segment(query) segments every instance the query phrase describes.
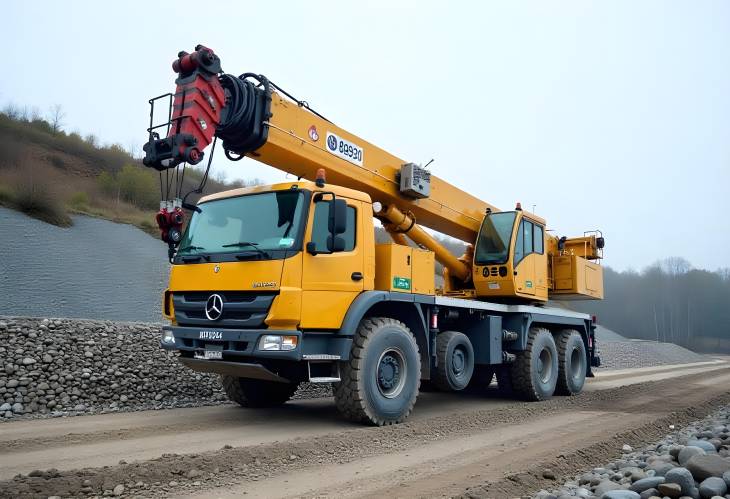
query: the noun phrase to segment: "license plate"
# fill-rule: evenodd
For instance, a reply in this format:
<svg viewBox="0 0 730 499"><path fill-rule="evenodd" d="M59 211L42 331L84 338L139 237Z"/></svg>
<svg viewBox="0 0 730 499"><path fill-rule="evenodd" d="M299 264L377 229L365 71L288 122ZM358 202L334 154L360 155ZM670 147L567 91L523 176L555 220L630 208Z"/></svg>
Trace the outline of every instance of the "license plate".
<svg viewBox="0 0 730 499"><path fill-rule="evenodd" d="M211 360L222 360L223 349L223 345L206 345L204 350L199 350L195 352L194 357L198 359Z"/></svg>

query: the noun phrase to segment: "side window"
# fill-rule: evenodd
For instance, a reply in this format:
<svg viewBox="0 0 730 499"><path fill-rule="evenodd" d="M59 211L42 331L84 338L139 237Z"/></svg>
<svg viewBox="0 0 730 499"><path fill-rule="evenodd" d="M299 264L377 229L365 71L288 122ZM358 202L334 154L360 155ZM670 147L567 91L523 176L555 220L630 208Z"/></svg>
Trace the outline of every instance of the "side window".
<svg viewBox="0 0 730 499"><path fill-rule="evenodd" d="M330 235L328 225L329 215L331 204L331 200L319 201L315 203L315 208L311 241L315 243L318 250L325 251L327 247L327 239ZM356 212L355 207L347 206L347 231L339 236L345 240L345 251L351 251L355 249L356 219Z"/></svg>
<svg viewBox="0 0 730 499"><path fill-rule="evenodd" d="M535 253L542 254L544 253L544 236L543 227L535 225L534 238L534 249Z"/></svg>
<svg viewBox="0 0 730 499"><path fill-rule="evenodd" d="M533 230L534 226L532 222L527 222L523 221L524 225L524 251L525 257L533 252Z"/></svg>
<svg viewBox="0 0 730 499"><path fill-rule="evenodd" d="M516 243L515 241L514 262L515 267L525 256L524 249L524 220L521 222L517 232Z"/></svg>

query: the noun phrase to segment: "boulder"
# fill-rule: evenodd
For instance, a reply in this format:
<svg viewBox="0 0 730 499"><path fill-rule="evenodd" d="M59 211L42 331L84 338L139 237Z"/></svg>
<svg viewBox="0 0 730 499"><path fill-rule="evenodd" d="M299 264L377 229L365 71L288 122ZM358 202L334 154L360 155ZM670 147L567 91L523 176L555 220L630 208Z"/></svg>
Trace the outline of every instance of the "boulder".
<svg viewBox="0 0 730 499"><path fill-rule="evenodd" d="M640 498L643 499L651 499L658 496L659 493L657 489L653 488L644 491L640 493Z"/></svg>
<svg viewBox="0 0 730 499"><path fill-rule="evenodd" d="M641 499L639 494L633 491L627 490L612 490L605 493L601 496L601 499Z"/></svg>
<svg viewBox="0 0 730 499"><path fill-rule="evenodd" d="M604 480L595 487L594 491L595 497L602 497L605 493L614 490L624 489L619 484L613 481L609 480Z"/></svg>
<svg viewBox="0 0 730 499"><path fill-rule="evenodd" d="M726 493L728 489L726 483L722 478L716 477L709 477L701 482L699 489L700 494L702 498L709 499L715 496L722 496Z"/></svg>
<svg viewBox="0 0 730 499"><path fill-rule="evenodd" d="M630 487L629 490L640 493L648 489L656 488L660 484L665 483L665 477L652 477L644 478L634 482Z"/></svg>
<svg viewBox="0 0 730 499"><path fill-rule="evenodd" d="M688 460L686 467L697 481L702 481L710 477L722 477L724 473L730 471L730 461L716 454L710 454L706 455L696 455Z"/></svg>
<svg viewBox="0 0 730 499"><path fill-rule="evenodd" d="M692 489L695 488L695 482L692 474L689 469L682 467L677 467L668 471L665 476L666 482L678 484L681 488L681 493L684 495L691 495ZM704 456L695 456L698 457L706 457Z"/></svg>
<svg viewBox="0 0 730 499"><path fill-rule="evenodd" d="M662 483L657 488L660 494L663 496L669 497L673 499L678 498L682 495L682 489L680 484L674 483Z"/></svg>
<svg viewBox="0 0 730 499"><path fill-rule="evenodd" d="M716 453L716 447L711 442L704 440L689 440L687 444L688 446L692 446L702 448L707 453Z"/></svg>
<svg viewBox="0 0 730 499"><path fill-rule="evenodd" d="M696 455L705 455L707 452L703 448L695 446L685 446L680 452L678 456L678 461L681 466L685 466L688 461L692 457Z"/></svg>

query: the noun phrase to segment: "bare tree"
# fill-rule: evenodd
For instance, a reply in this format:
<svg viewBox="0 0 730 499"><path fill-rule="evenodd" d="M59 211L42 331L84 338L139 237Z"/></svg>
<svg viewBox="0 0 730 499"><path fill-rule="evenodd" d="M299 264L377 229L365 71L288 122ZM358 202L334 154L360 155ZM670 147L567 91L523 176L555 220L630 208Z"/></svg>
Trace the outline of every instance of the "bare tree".
<svg viewBox="0 0 730 499"><path fill-rule="evenodd" d="M672 276L676 276L687 273L691 268L691 264L685 259L681 257L669 257L660 262L663 271Z"/></svg>
<svg viewBox="0 0 730 499"><path fill-rule="evenodd" d="M48 120L51 126L53 133L56 134L61 131L64 124L64 119L66 115L61 104L55 104L50 107L49 112L49 118Z"/></svg>
<svg viewBox="0 0 730 499"><path fill-rule="evenodd" d="M127 144L126 151L132 158L137 159L137 156L139 149L138 143L134 140L130 140Z"/></svg>
<svg viewBox="0 0 730 499"><path fill-rule="evenodd" d="M20 117L20 112L18 108L14 103L10 102L3 108L3 109L2 113L14 120L16 120Z"/></svg>
<svg viewBox="0 0 730 499"><path fill-rule="evenodd" d="M34 122L43 120L43 117L38 107L33 105L30 109L29 121Z"/></svg>

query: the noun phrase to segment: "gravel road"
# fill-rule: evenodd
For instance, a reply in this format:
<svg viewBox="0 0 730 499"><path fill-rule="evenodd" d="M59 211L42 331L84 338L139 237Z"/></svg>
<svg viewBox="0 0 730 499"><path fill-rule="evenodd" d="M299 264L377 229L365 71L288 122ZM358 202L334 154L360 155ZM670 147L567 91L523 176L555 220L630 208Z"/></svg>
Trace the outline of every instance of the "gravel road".
<svg viewBox="0 0 730 499"><path fill-rule="evenodd" d="M405 424L384 428L360 427L338 419L331 398L292 401L278 410L247 411L230 405L12 422L4 425L0 437L0 497L17 497L110 495L151 497L191 495L201 497L274 497L297 496L338 497L427 496L514 497L552 486L588 468L619 458L622 444L637 446L662 438L669 424L683 425L730 403L730 363L718 361L699 365L603 373L589 382L585 393L576 397L559 397L543 403L524 403L496 398L424 392L411 419Z"/></svg>

